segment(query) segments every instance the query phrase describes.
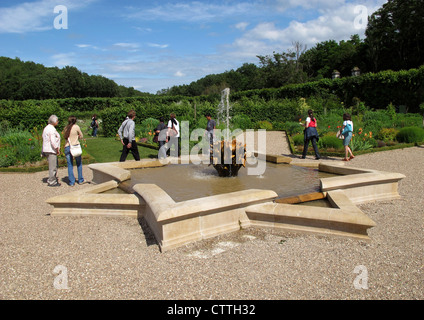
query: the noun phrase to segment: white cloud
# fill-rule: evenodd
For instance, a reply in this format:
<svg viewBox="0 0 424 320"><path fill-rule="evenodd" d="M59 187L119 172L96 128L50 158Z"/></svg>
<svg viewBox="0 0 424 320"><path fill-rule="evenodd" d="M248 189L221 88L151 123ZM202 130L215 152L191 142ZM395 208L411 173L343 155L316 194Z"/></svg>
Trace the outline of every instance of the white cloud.
<svg viewBox="0 0 424 320"><path fill-rule="evenodd" d="M168 47L170 45L166 44L162 44L164 45L153 43L148 43L149 48L150 47L164 49Z"/></svg>
<svg viewBox="0 0 424 320"><path fill-rule="evenodd" d="M231 17L238 15L245 15L257 11L256 8L257 4L253 2L232 2L234 3L227 2L220 4L209 3L198 1L194 1L188 2L169 3L146 9L129 8L131 11L125 15L128 18L147 20L175 21L194 22L206 22L230 16Z"/></svg>
<svg viewBox="0 0 424 320"><path fill-rule="evenodd" d="M340 41L349 39L351 35L358 34L363 37L364 30L357 27L354 22L358 15L358 11L355 10L359 4L353 3L348 3L344 0L337 0L338 6L334 6L328 1L290 1L286 3L286 7L298 5L304 7L312 8L313 5L319 6L319 15L317 18L304 22L293 20L284 28L279 27L273 22L266 22L260 23L245 32L242 37L235 40L232 45L234 51L230 54L236 56L249 57L253 60L258 55L270 54L274 51L281 52L290 49L293 41L298 41L310 48L323 41L332 40ZM384 0L372 0L363 4L367 9L367 15L369 16L385 2Z"/></svg>
<svg viewBox="0 0 424 320"><path fill-rule="evenodd" d="M114 46L123 48L132 49L136 49L140 47L141 46L137 43L123 42L119 43L115 43Z"/></svg>
<svg viewBox="0 0 424 320"><path fill-rule="evenodd" d="M229 30L227 34L242 35L223 44L218 44L213 53L197 54L194 48L200 44L195 43L191 52L183 53L167 38L154 37L148 38L148 34L153 32L151 28L131 27L133 31L138 37L126 37L107 44L96 41L99 47L111 49L105 54L87 39L77 44L72 44L74 52L57 54L50 57L56 66L74 65L85 72L104 75L120 84L134 87L143 91L155 92L160 89L182 84L187 84L209 74L214 74L237 68L246 62L258 62L257 55L267 55L275 51L280 52L285 51L292 46L292 41L299 41L311 48L319 42L333 39L338 41L347 38L356 33L361 34L364 30L356 30L354 26L355 12L355 4L348 0L312 0L308 1L258 0L251 3L238 3L231 1L215 1L210 4L197 2L177 3L171 2L143 11L131 9L132 17L146 20L204 22L210 26L213 22L228 19ZM288 22L284 22L288 15L283 10L300 8L314 13L314 18L306 21L298 19ZM354 0L368 8L370 14L386 0ZM40 28L49 25L41 18L38 19ZM260 11L258 6L267 2L267 7ZM54 0L42 0L34 3L50 3ZM2 10L0 7L0 33L3 25L1 18ZM275 15L268 18L264 12L268 14L272 11ZM52 6L49 15L54 18ZM221 35L226 33L217 28ZM144 38L139 38L142 32ZM53 19L48 23L53 24Z"/></svg>
<svg viewBox="0 0 424 320"><path fill-rule="evenodd" d="M40 1L22 3L11 7L4 7L0 8L0 33L14 33L37 32L53 29L54 18L58 15L54 13L54 8L58 5L63 5L69 9L76 9L84 7L97 0L38 0Z"/></svg>
<svg viewBox="0 0 424 320"><path fill-rule="evenodd" d="M134 27L133 27L134 29L140 32L145 33L149 33L153 31L151 28Z"/></svg>
<svg viewBox="0 0 424 320"><path fill-rule="evenodd" d="M285 11L289 9L297 8L301 8L306 10L313 9L319 9L324 10L338 7L344 4L346 0L276 0L276 8L280 11Z"/></svg>
<svg viewBox="0 0 424 320"><path fill-rule="evenodd" d="M53 65L58 67L61 68L65 67L66 66L74 66L75 62L75 54L73 53L59 53L61 54L56 54L51 57L53 61Z"/></svg>
<svg viewBox="0 0 424 320"><path fill-rule="evenodd" d="M184 77L185 75L183 72L179 71L177 71L174 75L174 76L179 77Z"/></svg>
<svg viewBox="0 0 424 320"><path fill-rule="evenodd" d="M247 27L250 24L246 22L241 22L235 25L236 30L237 29L243 31L245 31Z"/></svg>

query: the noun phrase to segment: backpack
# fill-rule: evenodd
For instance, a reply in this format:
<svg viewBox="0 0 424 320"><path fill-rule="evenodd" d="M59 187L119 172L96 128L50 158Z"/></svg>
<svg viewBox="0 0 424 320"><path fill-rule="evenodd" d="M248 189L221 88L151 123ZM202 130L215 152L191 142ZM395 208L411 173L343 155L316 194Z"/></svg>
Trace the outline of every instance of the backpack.
<svg viewBox="0 0 424 320"><path fill-rule="evenodd" d="M353 132L352 125L349 123L347 123L342 133L342 135L344 135L348 133L349 132Z"/></svg>
<svg viewBox="0 0 424 320"><path fill-rule="evenodd" d="M176 136L178 135L178 131L175 127L174 124L177 124L176 120L171 119L172 128L171 128L172 130L170 134L172 136Z"/></svg>

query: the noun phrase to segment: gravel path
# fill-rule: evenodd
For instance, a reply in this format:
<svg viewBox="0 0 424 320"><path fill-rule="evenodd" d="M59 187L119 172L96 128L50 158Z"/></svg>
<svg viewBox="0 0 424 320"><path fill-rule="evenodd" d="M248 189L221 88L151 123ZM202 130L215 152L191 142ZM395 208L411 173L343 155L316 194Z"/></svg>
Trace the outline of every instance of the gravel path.
<svg viewBox="0 0 424 320"><path fill-rule="evenodd" d="M64 182L60 188L48 188L45 183L48 172L28 174L0 174L1 229L0 238L0 299L253 299L424 299L424 235L423 230L424 196L424 147L405 149L358 156L346 165L402 173L407 176L400 184L401 200L373 203L359 206L378 224L368 232L372 240L369 244L355 240L331 238L320 236L291 234L263 229L249 229L192 244L161 254L144 221L128 218L85 217L50 217L51 207L44 202L49 197L88 187L88 185L69 187ZM368 282L359 282L365 289L355 289L354 282L356 278L364 275L367 270ZM91 170L84 166L84 174L87 181L92 178ZM67 176L66 168L60 168L59 174L62 179ZM67 289L63 289L67 283L57 281L68 276Z"/></svg>

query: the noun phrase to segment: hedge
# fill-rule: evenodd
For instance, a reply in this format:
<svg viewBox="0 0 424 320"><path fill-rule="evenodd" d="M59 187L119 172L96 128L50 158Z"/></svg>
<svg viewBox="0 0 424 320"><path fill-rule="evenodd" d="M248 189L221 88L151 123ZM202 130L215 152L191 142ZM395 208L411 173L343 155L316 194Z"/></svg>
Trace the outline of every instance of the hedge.
<svg viewBox="0 0 424 320"><path fill-rule="evenodd" d="M398 71L384 71L377 73L369 73L354 77L346 77L333 80L329 79L323 79L318 81L301 84L297 84L289 85L274 89L257 89L239 92L233 94L232 99L250 98L257 97L262 98L268 101L276 99L307 97L315 96L319 95L325 98L330 95L335 95L348 106L354 104L354 100L358 99L366 104L370 108L380 109L387 106L391 103L398 105L404 105L408 107L408 112L419 112L419 106L424 100L424 65L418 69L414 69Z"/></svg>
<svg viewBox="0 0 424 320"><path fill-rule="evenodd" d="M273 123L296 121L305 114L304 105L300 98L308 98L307 105L318 114L334 110L340 110L341 102L347 107L357 104L358 100L371 109L384 109L390 104L407 106L410 113L416 113L420 111L419 106L424 100L424 65L418 69L413 69L406 71L385 71L374 74L369 73L356 77L348 77L334 80L328 79L301 84L290 85L275 89L269 89L251 90L232 93L230 99L232 107L230 113L231 117L239 115L248 117L252 122L267 121ZM195 124L207 112L215 113L221 97L215 95L194 97L174 96L159 96L152 96L121 98L77 98L46 100L32 100L18 101L0 100L0 121L7 120L14 127L21 125L26 128L41 127L45 126L50 115L55 114L60 118L59 129L63 129L66 124L66 118L71 114L80 117L87 117L96 112L103 121L103 128L105 136L114 136L129 110L134 109L137 113L136 123L140 124L144 119L151 118L168 117L170 113L174 112L179 120L189 120Z"/></svg>

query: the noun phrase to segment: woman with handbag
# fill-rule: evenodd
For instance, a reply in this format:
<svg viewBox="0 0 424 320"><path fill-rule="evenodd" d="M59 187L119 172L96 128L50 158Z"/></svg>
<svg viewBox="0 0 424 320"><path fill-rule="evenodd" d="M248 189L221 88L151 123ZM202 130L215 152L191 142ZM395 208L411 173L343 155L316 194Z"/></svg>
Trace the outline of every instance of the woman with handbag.
<svg viewBox="0 0 424 320"><path fill-rule="evenodd" d="M166 158L166 152L165 147L167 135L167 127L164 122L164 118L160 116L159 121L159 123L155 129L155 134L153 140L153 142L158 143L159 147L158 156L159 159Z"/></svg>
<svg viewBox="0 0 424 320"><path fill-rule="evenodd" d="M78 184L83 184L84 180L82 170L82 156L81 158L82 151L81 146L78 140L84 138L80 128L76 123L76 117L71 115L68 119L68 124L64 130L64 138L66 141L64 151L67 162L69 183L70 186L74 186L76 181L73 170L73 159L75 159L78 175Z"/></svg>
<svg viewBox="0 0 424 320"><path fill-rule="evenodd" d="M170 119L168 122L167 127L168 129L166 141L167 145L168 152L171 154L170 150L173 145L174 147L172 152L172 156L177 157L179 156L180 152L180 144L179 123L174 113L170 113Z"/></svg>
<svg viewBox="0 0 424 320"><path fill-rule="evenodd" d="M349 161L355 157L352 152L352 151L349 146L351 140L353 136L353 123L351 119L351 115L349 113L345 113L343 116L343 125L341 131L341 135L345 138L343 139L343 143L345 150L345 157L342 161ZM348 157L350 153L350 157L348 159Z"/></svg>

